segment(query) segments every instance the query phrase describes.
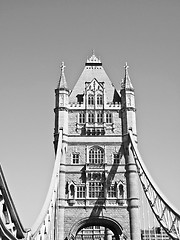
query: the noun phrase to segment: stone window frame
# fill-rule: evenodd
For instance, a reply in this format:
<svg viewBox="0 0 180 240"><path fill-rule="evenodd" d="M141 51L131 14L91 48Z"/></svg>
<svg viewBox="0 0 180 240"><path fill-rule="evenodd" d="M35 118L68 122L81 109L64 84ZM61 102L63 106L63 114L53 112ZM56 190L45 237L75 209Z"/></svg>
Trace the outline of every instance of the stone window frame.
<svg viewBox="0 0 180 240"><path fill-rule="evenodd" d="M118 152L114 152L112 155L113 164L120 164L120 153Z"/></svg>
<svg viewBox="0 0 180 240"><path fill-rule="evenodd" d="M103 95L99 93L98 93L96 97L96 100L97 106L103 105Z"/></svg>
<svg viewBox="0 0 180 240"><path fill-rule="evenodd" d="M93 112L89 112L88 115L88 123L92 123L91 124L95 122L95 116Z"/></svg>
<svg viewBox="0 0 180 240"><path fill-rule="evenodd" d="M89 164L101 165L105 162L105 158L104 149L98 146L94 146L90 148L88 154L88 159Z"/></svg>
<svg viewBox="0 0 180 240"><path fill-rule="evenodd" d="M113 121L113 114L111 112L107 112L106 115L106 123L110 123L109 124L111 123L112 125Z"/></svg>
<svg viewBox="0 0 180 240"><path fill-rule="evenodd" d="M104 198L105 194L105 192L104 183L100 181L93 181L89 182L89 198L93 199L96 198Z"/></svg>
<svg viewBox="0 0 180 240"><path fill-rule="evenodd" d="M117 184L111 184L111 185L107 187L107 196L108 198L112 198L117 199L117 194L118 196L117 189Z"/></svg>
<svg viewBox="0 0 180 240"><path fill-rule="evenodd" d="M85 185L77 185L76 188L76 198L79 199L84 199L86 196Z"/></svg>
<svg viewBox="0 0 180 240"><path fill-rule="evenodd" d="M95 101L94 102L95 98L94 100L94 95L92 94L88 94L88 105L94 105Z"/></svg>
<svg viewBox="0 0 180 240"><path fill-rule="evenodd" d="M97 123L103 123L103 113L104 112L101 111L97 112Z"/></svg>
<svg viewBox="0 0 180 240"><path fill-rule="evenodd" d="M79 124L84 124L85 122L85 113L84 112L80 112L79 115L79 119L78 117L79 121Z"/></svg>
<svg viewBox="0 0 180 240"><path fill-rule="evenodd" d="M71 156L72 161L71 161L73 165L79 164L80 162L80 153L78 152L73 152Z"/></svg>

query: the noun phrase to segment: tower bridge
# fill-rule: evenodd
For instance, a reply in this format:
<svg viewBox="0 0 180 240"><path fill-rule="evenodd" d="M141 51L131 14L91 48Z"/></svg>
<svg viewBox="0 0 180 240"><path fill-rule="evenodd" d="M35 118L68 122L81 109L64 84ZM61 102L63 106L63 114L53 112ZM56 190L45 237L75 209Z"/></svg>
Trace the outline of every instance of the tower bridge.
<svg viewBox="0 0 180 240"><path fill-rule="evenodd" d="M125 66L125 72L120 91L116 89L103 68L101 60L93 54L86 62L84 69L72 91L68 89L65 73L65 66L62 62L60 77L55 93L55 117L54 140L55 159L51 182L44 205L33 227L25 231L20 221L7 186L2 169L0 169L0 235L2 239L16 240L20 239L35 240L68 240L91 239L122 240L129 239L134 240L147 239L180 239L180 214L168 201L158 188L148 172L139 153L137 143L135 96L133 86L129 76L127 62ZM148 213L149 220L145 218L144 211ZM144 195L140 194L142 189Z"/></svg>

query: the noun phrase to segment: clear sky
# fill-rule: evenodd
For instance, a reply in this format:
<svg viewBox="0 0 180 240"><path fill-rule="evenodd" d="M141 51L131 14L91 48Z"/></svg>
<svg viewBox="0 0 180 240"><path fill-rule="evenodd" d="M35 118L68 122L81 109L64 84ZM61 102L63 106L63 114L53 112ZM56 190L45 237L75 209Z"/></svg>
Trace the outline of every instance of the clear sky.
<svg viewBox="0 0 180 240"><path fill-rule="evenodd" d="M105 70L116 87L120 88L120 82L124 75L124 65L127 60L130 67L129 72L136 94L137 120L139 148L145 163L153 178L167 198L180 210L180 142L179 138L180 132L180 96L179 92L180 86L180 0L174 0L57 0L0 0L0 111L1 115L0 122L0 160L11 194L24 227L31 227L39 213L44 201L49 186L54 160L53 140L54 118L54 92L59 78L61 61L65 62L66 67L65 71L68 84L71 90L84 67L87 56L91 56L92 48L100 56Z"/></svg>

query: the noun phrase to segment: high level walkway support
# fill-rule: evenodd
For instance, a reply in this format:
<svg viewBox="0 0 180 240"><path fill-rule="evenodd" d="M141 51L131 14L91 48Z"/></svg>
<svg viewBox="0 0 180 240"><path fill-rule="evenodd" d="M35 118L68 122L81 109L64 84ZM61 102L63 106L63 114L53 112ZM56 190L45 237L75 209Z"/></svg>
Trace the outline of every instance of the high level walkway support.
<svg viewBox="0 0 180 240"><path fill-rule="evenodd" d="M138 171L139 178L148 201L151 208L158 221L163 228L166 232L172 239L176 240L180 239L180 214L177 209L175 209L172 205L162 193L156 184L151 177L141 157L137 147L137 143L135 142L134 137L132 131L129 131L129 138L131 146L131 150L132 150L137 167Z"/></svg>

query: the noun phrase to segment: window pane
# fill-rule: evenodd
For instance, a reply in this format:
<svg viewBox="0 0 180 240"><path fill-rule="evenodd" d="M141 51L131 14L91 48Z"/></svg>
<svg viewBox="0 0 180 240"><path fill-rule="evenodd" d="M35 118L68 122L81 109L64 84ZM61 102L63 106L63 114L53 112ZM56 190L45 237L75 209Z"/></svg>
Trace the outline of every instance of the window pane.
<svg viewBox="0 0 180 240"><path fill-rule="evenodd" d="M72 157L73 161L73 164L78 164L79 162L79 153L73 153Z"/></svg>
<svg viewBox="0 0 180 240"><path fill-rule="evenodd" d="M85 114L83 113L79 113L79 123L85 123Z"/></svg>
<svg viewBox="0 0 180 240"><path fill-rule="evenodd" d="M114 153L113 156L114 164L119 164L120 162L120 157L119 153Z"/></svg>
<svg viewBox="0 0 180 240"><path fill-rule="evenodd" d="M94 96L93 95L89 95L88 98L88 105L94 105Z"/></svg>
<svg viewBox="0 0 180 240"><path fill-rule="evenodd" d="M90 182L89 185L89 197L92 198L97 198L102 197L103 199L104 195L104 187L102 182Z"/></svg>
<svg viewBox="0 0 180 240"><path fill-rule="evenodd" d="M77 198L85 198L85 186L77 186Z"/></svg>
<svg viewBox="0 0 180 240"><path fill-rule="evenodd" d="M112 113L106 113L106 123L112 123Z"/></svg>
<svg viewBox="0 0 180 240"><path fill-rule="evenodd" d="M92 148L91 150L90 148L89 155L89 163L94 164L102 164L104 161L104 151L102 149L98 148Z"/></svg>
<svg viewBox="0 0 180 240"><path fill-rule="evenodd" d="M103 104L103 100L102 95L98 94L97 97L97 105L102 105Z"/></svg>

